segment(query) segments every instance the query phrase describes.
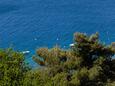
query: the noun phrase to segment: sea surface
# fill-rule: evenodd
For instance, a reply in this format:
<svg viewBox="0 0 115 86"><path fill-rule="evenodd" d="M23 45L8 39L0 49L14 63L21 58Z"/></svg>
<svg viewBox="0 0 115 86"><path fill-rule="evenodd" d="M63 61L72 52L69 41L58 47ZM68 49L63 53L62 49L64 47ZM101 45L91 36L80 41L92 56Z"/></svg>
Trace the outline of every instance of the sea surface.
<svg viewBox="0 0 115 86"><path fill-rule="evenodd" d="M49 48L54 46L57 44L61 46L63 48L68 48L70 43L72 43L73 39L73 33L78 32L83 32L89 35L93 33L98 32L100 33L100 40L101 40L107 44L109 44L114 41L115 41L115 0L0 0L0 47L3 48L10 47L8 46L13 47L17 50L22 51L26 51L26 50L30 51L30 53L26 58L26 59L30 64L34 66L35 65L32 60L31 57L35 52L36 48L48 46Z"/></svg>

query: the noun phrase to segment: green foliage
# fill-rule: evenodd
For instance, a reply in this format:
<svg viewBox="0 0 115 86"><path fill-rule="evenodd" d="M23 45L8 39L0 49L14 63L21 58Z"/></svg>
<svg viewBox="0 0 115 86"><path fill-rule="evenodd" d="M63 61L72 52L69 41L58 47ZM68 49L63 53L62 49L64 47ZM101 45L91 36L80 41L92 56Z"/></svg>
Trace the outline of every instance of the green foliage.
<svg viewBox="0 0 115 86"><path fill-rule="evenodd" d="M89 71L89 79L92 80L98 80L100 77L102 72L102 68L99 66L96 66L92 67Z"/></svg>
<svg viewBox="0 0 115 86"><path fill-rule="evenodd" d="M39 83L39 86L42 86L42 80L41 82L40 77L41 73L39 71L35 72L37 71L30 71L27 73L26 74L23 81L23 86L37 86ZM46 76L45 75L45 77L46 77Z"/></svg>
<svg viewBox="0 0 115 86"><path fill-rule="evenodd" d="M109 82L105 85L108 86L115 86L115 81L113 82Z"/></svg>
<svg viewBox="0 0 115 86"><path fill-rule="evenodd" d="M105 86L109 84L113 84L111 85L115 84L110 82L115 81L115 77L112 76L115 76L114 64L115 64L112 59L112 55L113 57L115 53L111 45L108 46L103 44L99 41L99 37L98 33L88 36L86 34L80 33L75 33L74 38L74 45L71 49L67 50L64 50L60 48L57 46L51 49L45 48L41 48L37 50L37 56L34 56L33 58L38 64L42 66L43 69L47 69L41 74L40 75L41 77L50 77L50 79L44 79L42 78L41 81L45 81L43 80L47 81L48 85L49 86ZM108 83L108 78L111 81L109 82ZM42 85L45 86L47 86L47 84ZM47 74L44 76L42 75ZM43 82L45 83L47 82Z"/></svg>
<svg viewBox="0 0 115 86"><path fill-rule="evenodd" d="M52 83L54 83L51 85L56 86L67 86L68 85L68 81L67 78L68 74L63 72L61 73L59 73L55 75L52 79Z"/></svg>
<svg viewBox="0 0 115 86"><path fill-rule="evenodd" d="M99 37L98 33L94 34L90 36L87 35L82 33L75 33L74 38L74 46L69 49L65 50L64 50L57 46L53 48L50 49L46 48L39 48L37 51L35 56L33 56L33 60L41 66L37 69L30 70L28 66L26 65L24 61L24 57L21 53L13 51L12 49L0 50L0 86L115 86L115 60L111 58L114 56L115 52L113 46L114 45L108 45L110 46L105 45L99 41Z"/></svg>
<svg viewBox="0 0 115 86"><path fill-rule="evenodd" d="M81 57L84 61L83 62L84 64L82 65L87 66L92 66L94 61L98 58L101 57L105 58L107 62L108 61L112 59L110 58L114 55L114 51L113 51L111 46L107 46L102 44L103 43L100 43L98 39L99 39L98 33L94 34L90 36L88 36L84 34L80 33L76 33L75 36L74 40L75 38L75 47L73 48L75 53L77 53L77 55Z"/></svg>
<svg viewBox="0 0 115 86"><path fill-rule="evenodd" d="M83 84L87 83L88 79L88 69L87 68L83 68L79 70L78 70L73 74L72 79L70 83L72 85L77 86L81 86L82 84L83 82Z"/></svg>
<svg viewBox="0 0 115 86"><path fill-rule="evenodd" d="M0 86L17 86L15 85L20 86L22 83L23 77L26 72L30 69L24 62L24 58L23 54L22 54L18 52L16 52L11 49L4 49L6 50L1 49L0 52Z"/></svg>

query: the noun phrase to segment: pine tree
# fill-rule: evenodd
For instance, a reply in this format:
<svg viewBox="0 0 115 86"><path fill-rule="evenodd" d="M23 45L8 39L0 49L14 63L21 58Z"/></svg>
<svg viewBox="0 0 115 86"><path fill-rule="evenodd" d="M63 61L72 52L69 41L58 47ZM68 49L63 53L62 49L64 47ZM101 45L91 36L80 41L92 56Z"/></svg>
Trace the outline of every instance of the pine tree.
<svg viewBox="0 0 115 86"><path fill-rule="evenodd" d="M50 79L45 79L45 83L48 83L48 85L49 86L105 86L109 84L114 84L115 79L115 75L114 64L115 64L113 59L111 58L113 57L115 53L113 47L110 45L106 45L100 42L99 39L99 34L97 33L90 36L87 35L82 33L75 33L74 38L74 46L71 48L67 50L64 50L60 48L57 46L51 49L45 48L41 48L37 50L37 55L33 57L33 60L39 64L40 66L41 64L41 70L39 70L41 78L42 77L50 77ZM40 79L40 80L44 82L44 78ZM46 74L45 75L45 76L42 75ZM46 86L46 84L43 85ZM66 82L61 82L64 81ZM51 82L49 83L47 82Z"/></svg>

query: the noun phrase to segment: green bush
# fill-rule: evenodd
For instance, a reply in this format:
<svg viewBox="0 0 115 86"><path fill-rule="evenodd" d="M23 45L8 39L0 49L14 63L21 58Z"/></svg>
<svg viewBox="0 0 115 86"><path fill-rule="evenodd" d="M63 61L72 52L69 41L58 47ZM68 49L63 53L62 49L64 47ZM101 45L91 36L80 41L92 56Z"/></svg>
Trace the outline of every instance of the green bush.
<svg viewBox="0 0 115 86"><path fill-rule="evenodd" d="M39 48L36 53L37 54L33 56L33 60L40 65L39 68L38 68L31 70L29 66L24 62L24 55L11 49L1 49L0 52L0 86L115 86L115 60L111 58L114 56L115 52L112 46L110 45L106 45L100 42L98 33L94 34L90 36L87 35L82 33L75 33L74 38L74 46L69 49L65 50L64 50L57 46L53 48L50 49L46 48Z"/></svg>
<svg viewBox="0 0 115 86"><path fill-rule="evenodd" d="M1 49L0 52L0 86L21 86L23 83L24 76L26 72L30 69L25 63L24 61L24 57L23 54L20 53L13 50L9 48L10 49Z"/></svg>
<svg viewBox="0 0 115 86"><path fill-rule="evenodd" d="M57 46L51 49L45 48L41 48L37 50L37 55L33 57L33 60L39 64L43 69L44 70L44 68L48 70L43 71L42 72L48 74L45 76L40 76L43 77L50 77L49 81L48 86L106 86L108 82L108 78L111 82L115 81L115 77L112 76L115 76L114 65L115 64L112 59L112 55L113 57L115 53L111 45L105 45L99 41L99 37L98 33L88 36L82 33L75 33L74 38L74 46L71 48L67 50L64 50L60 48ZM45 81L44 80L48 82L45 78L43 79L42 77L42 81ZM44 85L42 86L46 86L48 85L44 82ZM44 74L39 74L42 75ZM111 84L110 82L109 84Z"/></svg>

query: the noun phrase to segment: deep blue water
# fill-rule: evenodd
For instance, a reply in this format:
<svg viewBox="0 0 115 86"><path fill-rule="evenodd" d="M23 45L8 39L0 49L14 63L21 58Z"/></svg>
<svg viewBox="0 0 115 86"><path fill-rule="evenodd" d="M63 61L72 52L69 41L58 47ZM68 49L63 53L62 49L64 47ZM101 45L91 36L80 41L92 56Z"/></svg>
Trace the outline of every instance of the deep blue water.
<svg viewBox="0 0 115 86"><path fill-rule="evenodd" d="M30 57L35 51L36 49L40 47L45 46L51 47L57 44L61 46L63 48L67 48L70 43L72 43L73 39L73 33L76 32L84 32L88 34L90 34L94 33L98 31L100 34L100 39L106 43L108 44L115 40L115 0L0 0L0 47L1 47L5 48L9 46L13 46L16 49L22 51L27 50L31 51L30 56L29 55L27 59L32 65L33 63Z"/></svg>

